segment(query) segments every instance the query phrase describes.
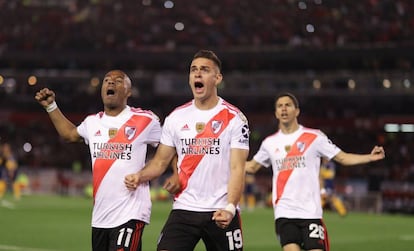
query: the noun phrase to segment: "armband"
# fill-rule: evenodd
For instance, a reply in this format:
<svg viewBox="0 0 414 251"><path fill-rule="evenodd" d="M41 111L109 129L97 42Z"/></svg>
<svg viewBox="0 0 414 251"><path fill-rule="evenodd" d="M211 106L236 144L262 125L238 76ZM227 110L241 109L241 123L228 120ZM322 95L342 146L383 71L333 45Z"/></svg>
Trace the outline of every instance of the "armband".
<svg viewBox="0 0 414 251"><path fill-rule="evenodd" d="M53 102L45 107L45 110L49 113L53 111L58 107L56 102L54 100Z"/></svg>
<svg viewBox="0 0 414 251"><path fill-rule="evenodd" d="M230 212L231 212L233 216L234 217L236 213L236 206L235 208L234 204L230 203L223 209Z"/></svg>

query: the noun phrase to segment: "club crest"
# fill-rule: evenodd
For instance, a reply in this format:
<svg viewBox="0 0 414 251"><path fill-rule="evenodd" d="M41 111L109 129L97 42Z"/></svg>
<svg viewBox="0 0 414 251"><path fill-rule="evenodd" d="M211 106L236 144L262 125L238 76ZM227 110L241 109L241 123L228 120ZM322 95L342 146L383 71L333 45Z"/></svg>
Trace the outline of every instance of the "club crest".
<svg viewBox="0 0 414 251"><path fill-rule="evenodd" d="M110 139L111 137L111 139L115 137L118 131L118 129L116 128L110 128L108 131L108 135Z"/></svg>
<svg viewBox="0 0 414 251"><path fill-rule="evenodd" d="M214 134L216 134L221 130L223 123L223 121L213 120L211 123L211 127Z"/></svg>
<svg viewBox="0 0 414 251"><path fill-rule="evenodd" d="M297 142L296 145L297 149L298 147L299 152L303 152L304 151L306 146L304 142Z"/></svg>
<svg viewBox="0 0 414 251"><path fill-rule="evenodd" d="M126 126L124 130L125 135L128 140L130 140L134 138L136 131L136 127Z"/></svg>

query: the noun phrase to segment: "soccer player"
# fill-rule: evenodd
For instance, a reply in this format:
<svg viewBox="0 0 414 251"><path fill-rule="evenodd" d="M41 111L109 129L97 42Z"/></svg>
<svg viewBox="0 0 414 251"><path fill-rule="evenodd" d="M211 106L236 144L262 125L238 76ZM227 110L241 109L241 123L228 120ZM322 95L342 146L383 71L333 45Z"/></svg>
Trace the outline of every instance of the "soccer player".
<svg viewBox="0 0 414 251"><path fill-rule="evenodd" d="M221 62L214 52L206 50L201 50L194 55L190 66L189 83L193 96L193 100L177 108L167 116L164 123L160 144L154 157L144 169L137 173L130 174L125 177L125 183L128 188L133 190L143 182L154 179L164 172L175 155L179 156L177 164L181 189L175 196L173 207L160 235L157 250L182 251L194 250L195 246L202 239L207 251L218 251L243 250L243 243L240 216L237 208L244 188L245 163L247 159L249 146L249 134L248 121L241 111L218 96L217 89L222 80L221 67Z"/></svg>
<svg viewBox="0 0 414 251"><path fill-rule="evenodd" d="M276 98L275 105L275 116L279 122L279 130L274 134L264 139L258 151L251 160L246 163L246 172L255 173L263 166L267 167L272 166L273 175L272 182L272 200L274 211L276 233L284 251L314 250L312 251L329 250L329 242L325 226L322 219L322 211L319 178L319 170L322 157L336 161L343 165L354 165L367 163L383 159L385 155L383 147L375 146L369 154L356 154L344 152L330 141L320 130L307 128L299 124L297 119L300 112L298 99L290 93L283 93Z"/></svg>
<svg viewBox="0 0 414 251"><path fill-rule="evenodd" d="M7 191L7 189L9 186L12 188L13 194L15 200L20 200L21 196L21 188L20 184L17 179L19 169L18 168L18 162L14 155L10 143L3 143L0 147L0 198L2 198Z"/></svg>
<svg viewBox="0 0 414 251"><path fill-rule="evenodd" d="M321 162L320 173L321 196L322 208L329 206L337 212L341 216L346 216L347 210L343 201L340 197L336 194L334 181L336 173L336 164L331 160L327 160L326 158L322 158Z"/></svg>
<svg viewBox="0 0 414 251"><path fill-rule="evenodd" d="M8 180L6 176L7 176L7 173L5 165L6 160L5 159L3 156L3 144L0 144L0 198L1 200L4 196L7 190L7 182Z"/></svg>
<svg viewBox="0 0 414 251"><path fill-rule="evenodd" d="M133 191L126 189L123 180L126 174L138 171L144 166L148 144L155 146L159 143L161 132L161 126L158 117L150 111L128 106L127 101L131 94L131 80L122 70L112 70L107 73L102 81L101 94L104 111L86 117L81 124L77 127L62 114L55 101L55 92L46 88L36 93L35 99L46 109L50 118L61 137L70 142L79 142L82 138L89 147L92 163L93 183L93 195L94 203L92 215L92 251L99 251L105 250L112 251L140 251L142 244L141 240L144 226L150 222L151 204L149 186L148 182L143 182Z"/></svg>

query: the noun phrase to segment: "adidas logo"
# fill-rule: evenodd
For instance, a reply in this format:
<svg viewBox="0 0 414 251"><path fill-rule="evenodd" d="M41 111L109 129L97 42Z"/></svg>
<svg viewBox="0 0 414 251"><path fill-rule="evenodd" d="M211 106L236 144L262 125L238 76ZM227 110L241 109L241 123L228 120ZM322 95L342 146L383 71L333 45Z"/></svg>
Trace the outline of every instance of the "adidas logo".
<svg viewBox="0 0 414 251"><path fill-rule="evenodd" d="M99 129L94 135L95 136L101 136L101 133Z"/></svg>
<svg viewBox="0 0 414 251"><path fill-rule="evenodd" d="M189 127L186 123L181 129L181 131L189 130Z"/></svg>

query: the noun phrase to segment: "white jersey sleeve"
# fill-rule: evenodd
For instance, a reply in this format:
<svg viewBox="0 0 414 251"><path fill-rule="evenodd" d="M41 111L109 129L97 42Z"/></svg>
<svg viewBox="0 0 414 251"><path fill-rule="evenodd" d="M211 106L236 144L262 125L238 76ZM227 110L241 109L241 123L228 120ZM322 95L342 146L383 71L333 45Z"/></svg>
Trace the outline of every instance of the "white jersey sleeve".
<svg viewBox="0 0 414 251"><path fill-rule="evenodd" d="M271 148L269 147L267 147L266 144L267 143L266 138L261 144L259 149L255 155L253 157L254 160L258 163L267 168L268 167L272 165L271 158L270 159L271 153L267 150Z"/></svg>

